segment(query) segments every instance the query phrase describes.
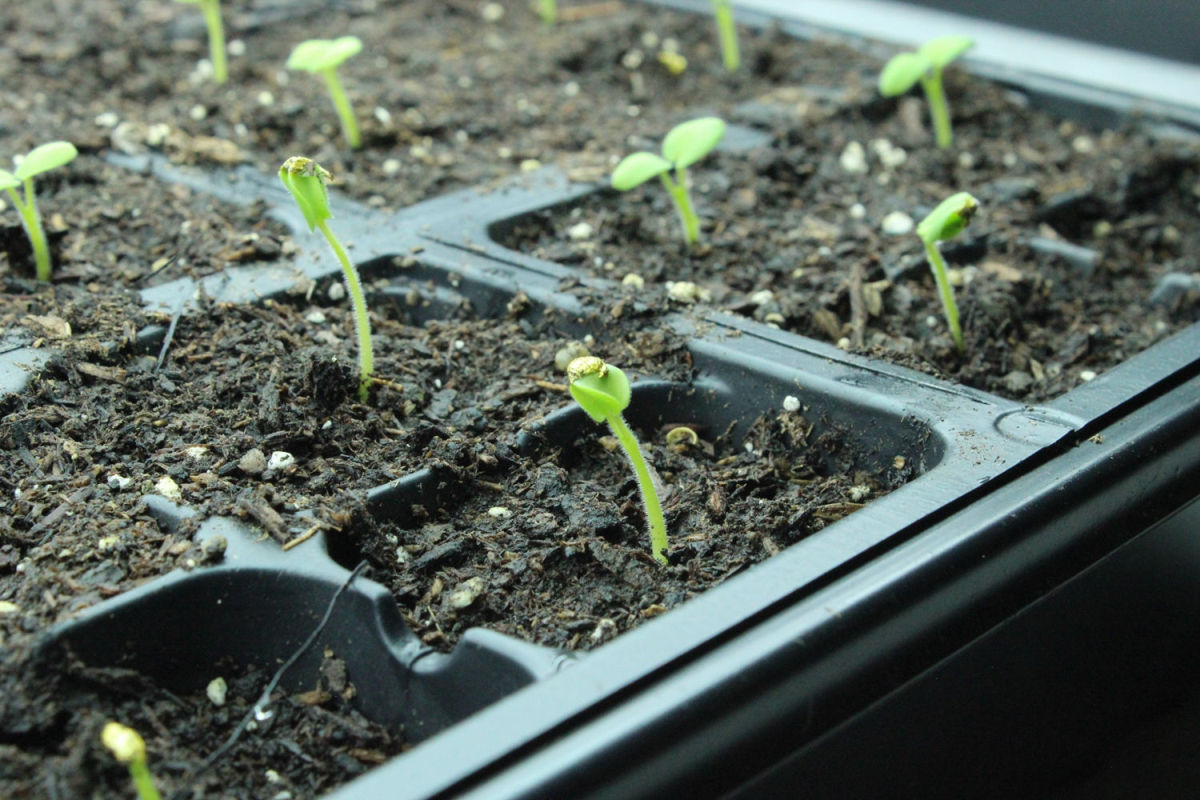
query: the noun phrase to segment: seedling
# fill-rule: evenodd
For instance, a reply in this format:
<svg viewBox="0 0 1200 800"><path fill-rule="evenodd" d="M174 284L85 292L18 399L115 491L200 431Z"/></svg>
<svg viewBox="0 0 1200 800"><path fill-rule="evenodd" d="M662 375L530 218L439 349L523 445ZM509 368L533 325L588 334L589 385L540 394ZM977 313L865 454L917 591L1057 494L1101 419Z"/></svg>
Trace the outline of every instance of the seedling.
<svg viewBox="0 0 1200 800"><path fill-rule="evenodd" d="M75 145L65 141L55 141L38 146L24 156L14 173L0 169L0 189L7 190L20 216L34 253L37 280L49 283L51 271L50 255L47 241L36 205L32 177L69 163L78 155ZM24 184L24 200L16 191Z"/></svg>
<svg viewBox="0 0 1200 800"><path fill-rule="evenodd" d="M226 50L220 8L220 0L177 0L177 2L200 5L205 21L209 37L210 51L210 59L212 64L214 81L219 84L225 83L227 79L226 56Z"/></svg>
<svg viewBox="0 0 1200 800"><path fill-rule="evenodd" d="M353 306L359 350L360 374L359 397L362 402L368 401L370 380L373 373L373 356L369 318L360 279L356 269L327 223L332 216L329 207L326 183L332 175L313 160L303 157L293 157L286 160L279 170L280 179L291 194L305 218L310 230L319 229L330 245L340 263Z"/></svg>
<svg viewBox="0 0 1200 800"><path fill-rule="evenodd" d="M101 731L101 740L104 746L109 749L120 763L126 764L140 800L160 800L160 796L156 788L147 764L145 741L135 730L117 722L109 721Z"/></svg>
<svg viewBox="0 0 1200 800"><path fill-rule="evenodd" d="M943 201L917 225L916 232L924 244L929 262L935 278L949 329L960 354L965 351L965 347L956 304L948 276L945 262L938 248L938 243L955 237L967 226L978 208L977 200L968 192L958 192Z"/></svg>
<svg viewBox="0 0 1200 800"><path fill-rule="evenodd" d="M548 25L552 25L556 22L557 16L557 9L556 0L538 0L538 12L542 22Z"/></svg>
<svg viewBox="0 0 1200 800"><path fill-rule="evenodd" d="M624 420L621 413L631 402L631 389L628 379L620 369L592 356L582 356L571 361L567 368L570 392L586 413L597 423L606 422L629 459L634 470L649 524L652 554L662 564L668 564L666 553L668 542L662 510L652 477L635 436Z"/></svg>
<svg viewBox="0 0 1200 800"><path fill-rule="evenodd" d="M887 97L897 96L910 90L919 81L929 104L938 148L948 149L952 141L950 118L943 88L942 73L944 68L974 45L973 39L963 36L952 35L933 39L914 52L899 53L887 63L880 74L879 87L881 94Z"/></svg>
<svg viewBox="0 0 1200 800"><path fill-rule="evenodd" d="M336 72L337 68L346 60L362 50L362 41L354 36L344 36L333 40L315 39L304 41L295 47L289 57L286 65L288 69L297 69L322 76L326 82L347 142L352 149L358 149L362 146L356 117Z"/></svg>
<svg viewBox="0 0 1200 800"><path fill-rule="evenodd" d="M730 72L736 71L740 65L740 58L739 47L734 20L731 0L712 0L713 12L716 21L724 66Z"/></svg>
<svg viewBox="0 0 1200 800"><path fill-rule="evenodd" d="M656 176L660 177L679 213L685 240L690 245L699 240L699 221L693 209L687 186L686 168L710 153L724 135L726 123L717 117L705 117L682 123L669 131L663 141L660 156L643 150L626 156L614 169L611 180L612 186L619 191L626 191L636 187ZM674 169L674 178L669 174Z"/></svg>

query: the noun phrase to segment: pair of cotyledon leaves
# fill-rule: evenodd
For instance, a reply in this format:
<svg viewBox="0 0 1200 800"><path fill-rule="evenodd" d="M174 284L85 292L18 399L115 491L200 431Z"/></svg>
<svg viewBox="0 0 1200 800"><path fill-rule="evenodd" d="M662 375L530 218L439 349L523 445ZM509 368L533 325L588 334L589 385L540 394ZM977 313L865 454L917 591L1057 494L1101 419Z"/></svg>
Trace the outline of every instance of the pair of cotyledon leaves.
<svg viewBox="0 0 1200 800"><path fill-rule="evenodd" d="M637 152L625 157L614 170L611 181L613 187L621 192L631 189L650 179L673 169L685 169L711 152L724 135L726 126L725 121L715 117L705 117L683 123L672 129L664 138L660 155L644 151Z"/></svg>
<svg viewBox="0 0 1200 800"><path fill-rule="evenodd" d="M63 165L74 159L79 154L74 145L65 141L54 141L36 147L26 155L13 173L0 168L0 190L18 188L25 180Z"/></svg>
<svg viewBox="0 0 1200 800"><path fill-rule="evenodd" d="M959 57L974 44L973 40L964 36L953 35L936 38L926 43L915 52L907 52L898 54L889 61L881 72L879 82L880 93L886 97L896 96L908 91L921 79L935 72L939 72L947 65Z"/></svg>
<svg viewBox="0 0 1200 800"><path fill-rule="evenodd" d="M286 65L288 69L296 69L314 73L320 73L337 67L347 59L361 51L363 46L361 40L354 36L343 36L333 40L317 39L305 41L295 47L289 57Z"/></svg>

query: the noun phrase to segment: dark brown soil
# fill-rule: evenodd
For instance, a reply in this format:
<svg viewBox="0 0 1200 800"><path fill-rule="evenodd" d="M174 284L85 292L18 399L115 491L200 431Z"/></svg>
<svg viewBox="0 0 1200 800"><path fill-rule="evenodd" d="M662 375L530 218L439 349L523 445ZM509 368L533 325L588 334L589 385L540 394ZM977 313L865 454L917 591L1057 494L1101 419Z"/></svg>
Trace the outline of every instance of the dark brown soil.
<svg viewBox="0 0 1200 800"><path fill-rule="evenodd" d="M572 208L536 213L517 221L501 240L510 247L612 279L642 280L647 295L666 305L670 281L692 282L706 292L705 302L864 354L880 357L1031 404L1053 398L1198 319L1195 302L1150 303L1159 281L1168 272L1193 273L1200 263L1200 217L1196 213L1200 168L1200 137L1184 142L1155 135L1132 123L1120 130L1092 130L1028 108L1019 95L957 73L950 83L957 137L952 153L930 148L921 99L901 100L900 112L866 90L786 87L738 108L731 118L768 123L773 143L748 154L718 153L690 169L693 193L705 230L699 247L684 244L671 202L657 181L623 195L609 191ZM902 213L916 223L941 200L962 189L977 195L981 209L965 234L943 246L953 274L967 347L963 357L954 348L920 239L883 230L885 217ZM858 145L866 155L864 172L847 171L841 154ZM658 141L637 139L637 149L657 149Z"/></svg>
<svg viewBox="0 0 1200 800"><path fill-rule="evenodd" d="M667 447L661 430L643 430L649 457L664 482L673 565L664 571L650 560L633 480L590 422L573 448L517 454L518 432L567 403L554 355L568 338L556 316L486 320L466 314L415 327L385 303L372 309L378 380L368 404L352 402L353 324L343 303L329 303L324 288L247 307L207 303L177 323L162 369L138 344L137 331L165 321L139 307L137 289L246 262L288 263L295 244L258 206L238 207L110 165L106 153L159 149L175 160L201 164L248 163L272 173L286 157L304 152L335 172L339 190L374 207L399 208L464 186L489 187L536 162L558 164L579 177L600 178L629 147L651 143L674 123L703 109L767 127L775 144L749 155L717 155L693 171L707 242L692 251L677 245L674 218L653 186L621 200L600 196L558 216L538 215L516 227L512 245L613 277L640 273L660 307L666 280L697 280L716 304L822 338L854 337L848 286L853 274L879 292L884 312L867 319L861 348L1031 401L1054 395L1196 318L1195 304L1149 310L1139 305L1162 270L1197 271L1196 149L1138 133L1093 131L1035 115L1004 123L1001 112L1027 113L999 89L952 83L958 133L974 164L933 152L909 121L924 111L872 98L874 63L833 45L800 45L769 31L743 37L750 67L733 77L719 69L708 20L616 4L572 4L584 15L547 32L518 1L489 23L475 1L230 3L231 84L219 88L192 74L207 48L196 8L168 2L101 1L13 5L0 20L0 74L19 77L0 86L0 154L17 154L51 138L75 141L81 158L39 181L39 203L57 248L54 285L35 286L23 234L10 207L0 214L0 321L60 353L26 392L0 401L0 797L66 797L128 794L127 776L98 745L99 727L113 717L141 730L159 783L176 797L315 797L405 747L404 733L374 726L334 694L286 698L270 734L248 737L210 768L199 770L256 698L267 676L230 674L230 704L217 710L201 692L177 697L141 675L74 664L33 664L31 648L55 623L170 570L195 555L186 536L160 530L139 499L169 477L200 516L237 515L284 542L319 523L342 550L364 555L424 641L446 649L476 624L556 647L591 648L820 528L912 477L911 470L863 471L851 436L828 430L815 450L801 415L767 412L744 444L706 430L693 448ZM985 211L970 235L988 234L986 248L955 259L972 266L962 302L972 348L964 365L950 353L914 238L880 235L879 218L896 209L914 215L954 188L976 189ZM595 300L595 351L633 373L688 384L694 374L685 346L653 316L615 318ZM320 81L281 68L292 45L316 32L360 35L366 50L341 70L365 131L366 150L348 153ZM423 525L372 519L363 508L367 490L432 463L472 491L463 503L419 510ZM1103 257L1089 281L1030 251L1021 238L1036 234L1099 248ZM837 161L848 142L882 139L907 149L905 164L848 177ZM239 464L251 450L291 452L295 467L262 473ZM676 38L692 66L674 77L656 62L657 40ZM486 582L478 602L456 610L444 598L477 576ZM595 238L561 243L553 235L586 220ZM880 284L894 264L906 275ZM866 215L846 222L856 201Z"/></svg>

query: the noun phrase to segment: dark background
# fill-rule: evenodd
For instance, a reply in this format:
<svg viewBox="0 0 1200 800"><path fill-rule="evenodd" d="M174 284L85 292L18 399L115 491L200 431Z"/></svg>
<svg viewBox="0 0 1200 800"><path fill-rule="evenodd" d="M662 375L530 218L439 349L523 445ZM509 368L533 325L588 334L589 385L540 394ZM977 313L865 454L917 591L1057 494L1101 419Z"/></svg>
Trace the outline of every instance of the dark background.
<svg viewBox="0 0 1200 800"><path fill-rule="evenodd" d="M1200 63L1200 2L1194 0L1041 0L909 0L910 4L934 8L1142 52L1176 60Z"/></svg>

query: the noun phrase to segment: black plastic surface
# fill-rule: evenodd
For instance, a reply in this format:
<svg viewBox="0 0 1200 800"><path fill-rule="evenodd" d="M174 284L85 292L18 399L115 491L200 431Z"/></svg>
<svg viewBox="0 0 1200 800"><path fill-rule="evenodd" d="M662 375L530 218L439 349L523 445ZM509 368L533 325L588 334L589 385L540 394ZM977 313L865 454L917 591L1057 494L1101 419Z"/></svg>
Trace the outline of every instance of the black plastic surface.
<svg viewBox="0 0 1200 800"><path fill-rule="evenodd" d="M919 477L881 500L574 663L551 651L485 631L472 631L450 655L435 654L409 633L384 588L359 577L338 601L330 625L294 674L311 674L324 645L346 660L363 712L429 741L334 793L337 798L519 797L808 796L888 796L893 787L937 797L925 780L942 770L961 796L978 781L1029 789L1030 769L974 768L980 752L1007 744L1006 764L1067 735L1052 727L1027 740L1020 731L1054 720L1082 738L1099 718L1082 714L1090 692L1106 694L1119 725L1136 716L1134 692L1116 692L1120 665L1080 661L1134 620L1120 603L1097 604L1114 585L1135 593L1154 585L1154 565L1181 535L1183 522L1154 526L1196 496L1200 481L1200 326L1194 326L1044 407L1028 407L724 314L666 316L662 323L688 336L697 378L687 386L641 381L630 421L648 427L638 408L686 409L689 418L720 429L744 424L796 395L813 421L857 431L869 458L884 464L900 453L917 463ZM203 686L218 659L267 666L287 657L312 629L349 573L330 558L320 537L286 554L231 519L204 521L199 537L224 535L229 543L223 563L174 574L99 606L55 633L47 647L67 645L88 663L128 665L182 688ZM368 282L385 277L393 284L371 300L415 322L461 315L502 317L517 290L529 297L529 314L560 313L565 332L587 334L577 298L560 290L571 270L501 248L491 237L521 213L570 203L596 190L549 169L515 178L492 194L462 192L389 215L333 199L340 223ZM244 170L202 174L149 158L126 163L230 200L266 199L302 247L294 264L238 266L200 282L181 280L144 291L146 305L171 314L184 314L198 291L224 302L249 302L338 274L316 238L308 235L276 179ZM401 519L413 502L450 501L428 471L406 475L369 493L371 513ZM566 408L525 433L527 448L569 441L584 419ZM1167 665L1175 656L1176 621L1141 632ZM15 392L49 355L9 346L30 363L2 388ZM1177 570L1155 599L1166 609L1191 584ZM151 499L167 526L187 512ZM1075 616L1098 610L1108 622L1079 626ZM1078 679L1080 692L1032 690L1029 683L1064 688ZM752 149L754 134L730 140ZM1080 747L1078 764L1099 750Z"/></svg>

